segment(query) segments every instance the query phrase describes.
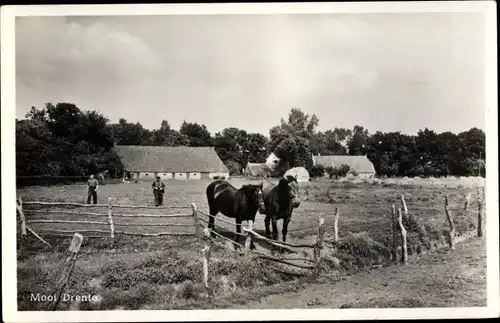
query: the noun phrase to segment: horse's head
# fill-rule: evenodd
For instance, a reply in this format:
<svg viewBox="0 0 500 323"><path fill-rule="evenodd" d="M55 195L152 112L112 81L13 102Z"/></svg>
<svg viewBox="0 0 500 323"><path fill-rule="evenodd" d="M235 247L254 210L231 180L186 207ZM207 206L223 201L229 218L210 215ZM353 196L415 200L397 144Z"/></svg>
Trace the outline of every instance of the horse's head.
<svg viewBox="0 0 500 323"><path fill-rule="evenodd" d="M296 177L290 176L292 175L288 175L285 177L281 178L279 183L278 185L280 189L282 192L286 192L287 196L290 200L290 202L294 208L295 208L299 207L300 203L299 192L299 186Z"/></svg>
<svg viewBox="0 0 500 323"><path fill-rule="evenodd" d="M242 186L245 187L249 193L252 202L257 206L258 206L259 212L259 213L264 214L265 212L265 208L262 191L263 187L263 183L259 183L261 184L255 185L250 184Z"/></svg>

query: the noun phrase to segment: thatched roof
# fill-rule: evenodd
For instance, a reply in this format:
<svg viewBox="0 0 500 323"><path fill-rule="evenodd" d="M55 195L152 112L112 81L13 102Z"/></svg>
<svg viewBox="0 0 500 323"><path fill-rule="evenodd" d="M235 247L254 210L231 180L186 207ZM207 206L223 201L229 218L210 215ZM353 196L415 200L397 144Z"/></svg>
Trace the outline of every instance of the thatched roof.
<svg viewBox="0 0 500 323"><path fill-rule="evenodd" d="M229 171L217 154L213 147L186 147L182 146L178 147L152 146L115 146L115 151L120 157L126 169L130 171L146 171L169 172L219 172L228 173Z"/></svg>
<svg viewBox="0 0 500 323"><path fill-rule="evenodd" d="M319 164L327 167L329 166L334 167L338 167L343 164L347 165L358 173L375 173L375 170L371 161L365 156L352 156L346 155L348 156L315 156L313 157L315 164Z"/></svg>
<svg viewBox="0 0 500 323"><path fill-rule="evenodd" d="M269 165L262 163L248 163L245 169L245 173L252 176L270 176L272 173L272 169Z"/></svg>

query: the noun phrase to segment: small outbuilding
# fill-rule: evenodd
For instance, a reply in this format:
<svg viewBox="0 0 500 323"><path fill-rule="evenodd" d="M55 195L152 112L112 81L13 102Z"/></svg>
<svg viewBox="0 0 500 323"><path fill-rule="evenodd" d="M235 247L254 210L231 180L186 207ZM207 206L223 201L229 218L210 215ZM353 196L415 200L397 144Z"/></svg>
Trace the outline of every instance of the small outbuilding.
<svg viewBox="0 0 500 323"><path fill-rule="evenodd" d="M262 163L247 163L247 166L245 167L244 174L248 176L259 177L268 177L272 176L272 169L268 164Z"/></svg>
<svg viewBox="0 0 500 323"><path fill-rule="evenodd" d="M298 182L307 182L310 180L310 176L308 171L303 167L295 167L286 171L286 172L284 176L292 175L292 176L296 177Z"/></svg>

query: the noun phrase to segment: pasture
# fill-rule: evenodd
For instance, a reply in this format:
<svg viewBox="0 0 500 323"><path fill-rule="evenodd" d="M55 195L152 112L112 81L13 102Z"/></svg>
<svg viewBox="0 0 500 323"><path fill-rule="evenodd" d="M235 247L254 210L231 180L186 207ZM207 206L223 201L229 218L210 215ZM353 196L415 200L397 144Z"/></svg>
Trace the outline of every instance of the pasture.
<svg viewBox="0 0 500 323"><path fill-rule="evenodd" d="M107 235L101 238L85 238L67 293L100 295L96 302L61 302L61 309L137 309L230 308L269 295L298 290L311 283L309 279L299 278L272 270L278 264L256 258L243 258L221 248L214 250L210 271L214 274L210 292L203 289L201 253L204 244L194 237L163 236L159 237L126 236L117 234L113 240ZM396 204L399 208L400 194L404 194L409 211L419 216L427 226L430 235L437 235L440 231L448 228L444 210L444 196L448 195L458 231L463 232L475 227L477 208L477 191L473 186L453 185L405 185L364 182L317 181L301 184L300 192L302 203L294 212L289 227L288 242L314 242L319 216L325 219L327 236L331 236L334 210L338 206L340 214L338 223L340 239L351 240L352 245L359 244L357 250L367 249L366 244L369 240L389 245L391 205ZM30 293L45 293L52 288L55 272L69 244L70 238L48 237L39 232L54 247L47 247L31 235L24 241L18 240L18 310L41 310L45 304L29 302ZM345 275L372 268L367 255L346 250L335 253L327 243L324 249L325 261L321 278L333 284ZM163 205L187 207L183 212L190 213L190 204L194 202L201 211L208 211L205 190L210 181L182 181L168 180ZM120 183L99 186L98 203L106 204L109 197L114 204L131 205L154 205L149 181L135 184ZM17 189L17 193L23 200L54 201L85 203L87 197L85 184L46 187L36 186ZM137 227L138 218L126 218L121 223L123 230L154 233L164 231L160 225L168 220L154 218L140 219L141 223L148 223L152 226ZM220 233L233 239L234 226L217 220L225 217L219 214L215 221ZM83 215L46 214L36 215L37 219L89 219ZM40 223L32 228L89 229L88 225L78 227L66 224ZM254 226L255 231L264 234L264 216L257 214ZM469 212L461 212L466 193L472 193ZM194 227L176 226L167 230L181 232L194 232ZM231 183L238 188L241 184L261 182L232 178ZM190 219L167 219L177 224L192 223ZM159 209L153 211L158 214L172 211ZM35 217L26 214L27 221ZM278 224L281 238L281 220ZM257 245L263 251L265 246Z"/></svg>

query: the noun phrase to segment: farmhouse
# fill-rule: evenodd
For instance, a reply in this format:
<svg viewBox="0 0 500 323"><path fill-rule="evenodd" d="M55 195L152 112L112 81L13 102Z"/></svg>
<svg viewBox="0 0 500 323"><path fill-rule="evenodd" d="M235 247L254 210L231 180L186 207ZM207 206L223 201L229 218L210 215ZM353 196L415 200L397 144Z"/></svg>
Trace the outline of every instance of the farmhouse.
<svg viewBox="0 0 500 323"><path fill-rule="evenodd" d="M325 167L331 166L332 167L339 167L340 165L345 164L349 166L351 170L353 170L357 173L359 177L367 178L375 176L376 172L372 163L366 156L351 156L347 155L337 156L320 156L322 155L314 156L313 154L313 165L322 165Z"/></svg>
<svg viewBox="0 0 500 323"><path fill-rule="evenodd" d="M153 180L157 175L164 179L178 179L182 180L191 179L214 178L215 176L229 178L229 171L217 154L213 147L183 147L147 146L115 146L115 150L124 165L126 173L130 179Z"/></svg>
<svg viewBox="0 0 500 323"><path fill-rule="evenodd" d="M261 177L268 177L272 175L272 168L268 165L264 163L247 163L247 166L245 167L244 174L248 176Z"/></svg>

